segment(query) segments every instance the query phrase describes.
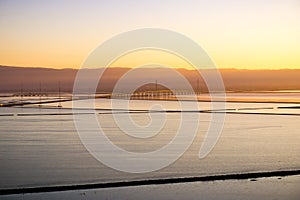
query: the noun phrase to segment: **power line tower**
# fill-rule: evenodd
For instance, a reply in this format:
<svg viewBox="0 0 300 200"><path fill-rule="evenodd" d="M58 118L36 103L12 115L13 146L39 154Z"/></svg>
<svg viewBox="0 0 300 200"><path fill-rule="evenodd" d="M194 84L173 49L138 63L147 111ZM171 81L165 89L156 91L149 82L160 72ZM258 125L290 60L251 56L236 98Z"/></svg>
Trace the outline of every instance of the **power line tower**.
<svg viewBox="0 0 300 200"><path fill-rule="evenodd" d="M61 90L60 81L59 84L59 92L58 90L59 94L59 98L58 107L61 108L62 107L61 102Z"/></svg>
<svg viewBox="0 0 300 200"><path fill-rule="evenodd" d="M39 107L41 107L41 94L42 96L41 91L41 82L39 82Z"/></svg>
<svg viewBox="0 0 300 200"><path fill-rule="evenodd" d="M200 89L199 78L197 80L196 93L197 94L201 93L200 92Z"/></svg>

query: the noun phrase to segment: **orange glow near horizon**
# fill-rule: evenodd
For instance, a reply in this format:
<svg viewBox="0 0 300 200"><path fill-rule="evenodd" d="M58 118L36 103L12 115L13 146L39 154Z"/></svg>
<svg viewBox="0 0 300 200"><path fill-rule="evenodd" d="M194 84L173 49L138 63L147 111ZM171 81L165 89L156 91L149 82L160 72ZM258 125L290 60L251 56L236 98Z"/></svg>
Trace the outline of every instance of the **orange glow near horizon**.
<svg viewBox="0 0 300 200"><path fill-rule="evenodd" d="M221 0L211 1L197 1L191 0L179 2L174 2L170 0L162 1L133 1L131 5L123 1L113 2L93 1L89 2L81 1L70 2L66 1L35 1L31 0L22 2L12 0L0 2L0 65L31 67L66 68L79 68L89 55L91 51L103 42L118 34L135 29L149 27L167 29L182 33L196 42L205 50L215 63L218 68L259 69L300 69L300 5L298 0L276 1L272 0L260 1L246 0L241 3L233 0L226 1ZM139 57L128 55L128 58L122 58L122 62L118 61L119 67L134 67L139 61ZM179 68L187 67L181 60L173 57L172 59L164 55L166 63ZM149 52L142 55L146 58L154 58L154 62L158 57Z"/></svg>

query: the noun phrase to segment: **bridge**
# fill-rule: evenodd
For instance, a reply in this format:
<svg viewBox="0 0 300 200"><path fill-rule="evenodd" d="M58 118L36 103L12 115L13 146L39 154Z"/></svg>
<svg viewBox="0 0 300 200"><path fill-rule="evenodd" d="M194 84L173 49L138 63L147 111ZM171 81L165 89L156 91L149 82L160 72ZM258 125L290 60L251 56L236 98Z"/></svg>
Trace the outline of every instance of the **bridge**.
<svg viewBox="0 0 300 200"><path fill-rule="evenodd" d="M9 97L15 97L20 99L15 99L0 103L0 107L5 107L20 106L37 104L39 105L44 104L55 103L59 103L69 101L76 100L99 99L103 98L108 99L123 99L128 100L126 99L135 100L179 100L177 97L189 95L197 95L201 92L197 92L185 90L179 90L175 91L167 90L153 90L151 91L146 91L130 93L99 93L93 94L89 93L74 95L75 94L62 95L59 93L44 93L46 92L40 93L36 92L20 93L14 93ZM60 107L62 106L57 106Z"/></svg>

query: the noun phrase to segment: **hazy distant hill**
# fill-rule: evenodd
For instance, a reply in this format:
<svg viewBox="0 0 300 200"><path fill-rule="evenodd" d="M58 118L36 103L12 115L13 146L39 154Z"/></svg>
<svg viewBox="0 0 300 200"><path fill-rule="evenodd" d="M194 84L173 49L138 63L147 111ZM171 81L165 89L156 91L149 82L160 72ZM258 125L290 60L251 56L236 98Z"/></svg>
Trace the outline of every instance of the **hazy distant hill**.
<svg viewBox="0 0 300 200"><path fill-rule="evenodd" d="M22 88L24 92L33 92L38 91L41 83L42 90L46 92L57 92L60 84L61 90L67 92L71 92L73 87L73 83L75 79L77 71L76 69L62 69L18 67L4 66L0 66L0 92L18 92ZM232 91L270 90L300 90L300 70L291 70L287 69L281 70L248 70L226 69L220 69L220 72L223 78L226 89ZM170 70L166 68L139 68L134 71L134 73L127 77L124 77L124 82L122 86L125 91L127 86L128 87L142 80L151 83L166 81L172 84L173 87L179 89L185 89L183 85L179 84L178 80ZM98 91L104 91L108 92L112 90L117 81L131 69L129 68L109 68L104 73L98 87ZM184 75L195 89L197 88L197 82L199 82L199 86L202 91L206 91L206 87L203 80L195 70L177 69L178 72ZM92 74L94 69L89 69Z"/></svg>

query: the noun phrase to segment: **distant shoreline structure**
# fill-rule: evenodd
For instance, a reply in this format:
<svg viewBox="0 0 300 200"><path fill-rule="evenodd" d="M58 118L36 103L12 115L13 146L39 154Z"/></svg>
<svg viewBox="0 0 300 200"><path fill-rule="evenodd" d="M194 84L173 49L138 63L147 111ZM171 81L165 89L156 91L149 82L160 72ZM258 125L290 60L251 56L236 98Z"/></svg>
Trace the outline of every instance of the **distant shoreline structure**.
<svg viewBox="0 0 300 200"><path fill-rule="evenodd" d="M63 102L82 100L95 99L108 99L131 100L158 101L187 101L210 102L217 102L240 103L275 103L296 104L300 104L300 91L296 90L295 92L291 91L288 92L284 91L251 92L237 93L232 92L226 93L226 98L211 97L209 93L192 93L195 91L182 91L160 90L155 91L139 91L132 93L103 93L91 94L85 93L81 94L63 93L52 93L48 94L42 93L35 93L31 95L21 94L17 93L17 94L12 93L0 94L0 107L28 106L29 105L38 105L40 106L44 104L54 103L58 103L59 105Z"/></svg>

